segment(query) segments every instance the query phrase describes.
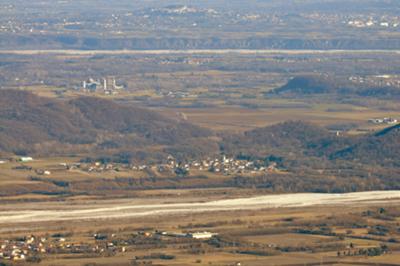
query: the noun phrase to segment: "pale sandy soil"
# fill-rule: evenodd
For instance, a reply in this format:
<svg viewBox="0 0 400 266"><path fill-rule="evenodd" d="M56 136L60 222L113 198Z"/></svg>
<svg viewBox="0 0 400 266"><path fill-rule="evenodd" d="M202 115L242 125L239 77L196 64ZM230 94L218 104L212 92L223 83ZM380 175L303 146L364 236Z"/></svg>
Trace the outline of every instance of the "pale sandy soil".
<svg viewBox="0 0 400 266"><path fill-rule="evenodd" d="M61 202L26 204L19 205L13 204L1 206L0 211L0 224L9 224L57 221L103 219L111 219L157 215L165 215L217 211L250 210L273 208L288 208L305 207L321 205L356 205L382 203L400 203L400 191L375 191L373 192L365 192L342 194L323 194L311 193L291 194L273 195L211 201L207 202L155 203L154 201L122 199L124 200L107 200L87 201L80 204L69 202Z"/></svg>

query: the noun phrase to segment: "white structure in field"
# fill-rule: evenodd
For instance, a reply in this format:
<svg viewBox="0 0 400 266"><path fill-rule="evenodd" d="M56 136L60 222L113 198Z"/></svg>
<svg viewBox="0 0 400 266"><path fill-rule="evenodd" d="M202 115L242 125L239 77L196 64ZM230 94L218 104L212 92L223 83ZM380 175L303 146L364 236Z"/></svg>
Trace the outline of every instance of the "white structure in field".
<svg viewBox="0 0 400 266"><path fill-rule="evenodd" d="M188 236L195 239L207 239L211 238L216 235L217 235L216 233L206 232L198 232L194 233L189 233Z"/></svg>
<svg viewBox="0 0 400 266"><path fill-rule="evenodd" d="M19 161L24 162L29 162L33 161L33 158L31 157L20 157Z"/></svg>
<svg viewBox="0 0 400 266"><path fill-rule="evenodd" d="M116 80L115 78L111 78L105 77L106 78L96 80L92 78L87 79L89 80L84 80L82 84L82 88L88 91L93 92L97 91L98 89L102 90L107 94L111 94L116 91L125 89L126 88L122 85L118 85Z"/></svg>

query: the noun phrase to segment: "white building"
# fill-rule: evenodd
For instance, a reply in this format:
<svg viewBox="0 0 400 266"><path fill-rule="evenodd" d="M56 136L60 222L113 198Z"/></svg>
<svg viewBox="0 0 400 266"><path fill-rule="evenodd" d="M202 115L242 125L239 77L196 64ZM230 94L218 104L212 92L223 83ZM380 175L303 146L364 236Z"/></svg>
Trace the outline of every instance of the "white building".
<svg viewBox="0 0 400 266"><path fill-rule="evenodd" d="M211 238L216 235L217 235L216 233L206 232L197 232L195 233L191 233L187 235L190 237L196 239L207 239Z"/></svg>
<svg viewBox="0 0 400 266"><path fill-rule="evenodd" d="M31 157L20 157L19 161L20 160L22 162L29 162L33 161L33 158Z"/></svg>

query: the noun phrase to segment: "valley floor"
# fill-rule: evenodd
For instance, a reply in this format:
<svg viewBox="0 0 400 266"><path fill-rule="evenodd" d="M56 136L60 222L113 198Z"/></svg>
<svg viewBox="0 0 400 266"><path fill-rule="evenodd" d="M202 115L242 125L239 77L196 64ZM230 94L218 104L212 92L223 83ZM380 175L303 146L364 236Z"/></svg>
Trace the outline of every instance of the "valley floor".
<svg viewBox="0 0 400 266"><path fill-rule="evenodd" d="M185 214L209 212L224 211L247 210L257 210L269 208L294 208L327 205L337 206L344 205L365 205L377 203L384 204L391 203L393 204L400 203L400 191L374 191L370 192L363 192L340 194L329 194L307 193L272 195L245 198L223 199L209 201L193 202L178 202L174 203L168 202L155 203L155 199L147 200L130 199L110 200L92 200L80 202L78 206L76 202L53 202L13 204L4 205L0 207L0 224L10 224L46 222L56 221L113 219L148 216L161 216L177 214Z"/></svg>
<svg viewBox="0 0 400 266"><path fill-rule="evenodd" d="M198 190L187 193L180 189L167 197L155 196L109 199L86 197L61 198L57 201L24 202L16 200L0 206L0 244L6 251L16 247L27 252L29 260L40 262L34 265L230 265L400 265L400 207L400 191L377 191L342 194L320 194L312 193L259 195L250 197L251 193L243 191L238 194L208 191L205 198ZM198 232L206 232L206 237L202 239L191 237ZM12 261L3 260L8 266Z"/></svg>

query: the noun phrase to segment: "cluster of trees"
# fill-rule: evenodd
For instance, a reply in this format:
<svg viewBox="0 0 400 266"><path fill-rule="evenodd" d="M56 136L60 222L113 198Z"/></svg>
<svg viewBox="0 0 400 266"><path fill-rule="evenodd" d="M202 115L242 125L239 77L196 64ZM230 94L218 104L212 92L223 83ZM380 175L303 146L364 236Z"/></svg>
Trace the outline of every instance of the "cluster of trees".
<svg viewBox="0 0 400 266"><path fill-rule="evenodd" d="M371 257L376 256L380 256L387 253L389 250L388 246L384 245L379 246L381 247L363 248L357 249L355 250L351 249L347 251L338 251L337 254L338 257L345 256L369 256Z"/></svg>
<svg viewBox="0 0 400 266"><path fill-rule="evenodd" d="M165 260L172 260L176 258L174 255L170 255L162 253L153 253L149 255L139 256L135 256L135 259L138 260L158 259Z"/></svg>

